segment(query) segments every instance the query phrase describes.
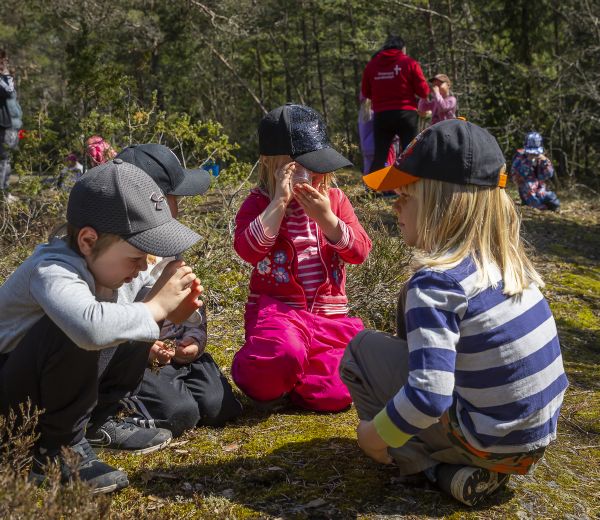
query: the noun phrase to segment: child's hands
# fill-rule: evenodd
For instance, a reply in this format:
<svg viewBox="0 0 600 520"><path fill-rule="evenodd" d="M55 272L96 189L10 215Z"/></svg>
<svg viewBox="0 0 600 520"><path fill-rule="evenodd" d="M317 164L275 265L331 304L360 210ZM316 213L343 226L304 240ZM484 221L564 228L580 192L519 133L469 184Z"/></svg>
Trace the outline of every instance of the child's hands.
<svg viewBox="0 0 600 520"><path fill-rule="evenodd" d="M329 197L323 186L318 190L306 183L294 185L294 194L296 199L308 216L316 222L323 231L325 235L331 242L336 243L342 238L342 231L340 226L338 217L332 212Z"/></svg>
<svg viewBox="0 0 600 520"><path fill-rule="evenodd" d="M293 189L295 197L298 202L302 207L308 216L320 224L321 221L332 216L337 219L331 210L329 197L322 187L318 190L306 183L296 184Z"/></svg>
<svg viewBox="0 0 600 520"><path fill-rule="evenodd" d="M152 346L149 352L149 362L153 365L155 361L160 365L165 365L169 363L176 353L172 350L167 348L163 341L157 340Z"/></svg>
<svg viewBox="0 0 600 520"><path fill-rule="evenodd" d="M203 305L203 302L197 298L203 293L203 287L198 279L194 275L194 279L188 287L188 294L179 303L176 308L171 311L166 317L168 319L172 322L178 324L183 322L195 311Z"/></svg>
<svg viewBox="0 0 600 520"><path fill-rule="evenodd" d="M184 337L181 341L177 342L177 346L173 360L177 362L182 364L186 364L191 362L195 360L198 356L202 354L200 346L195 338L191 337Z"/></svg>
<svg viewBox="0 0 600 520"><path fill-rule="evenodd" d="M180 260L175 260L166 266L161 275L147 295L144 302L149 308L156 322L163 320L180 307L183 302L190 299L192 292L192 288L199 286L199 282L195 285L196 277L190 267ZM196 305L183 319L187 318L199 305ZM199 292L194 297L195 300L200 293L196 288L194 292Z"/></svg>
<svg viewBox="0 0 600 520"><path fill-rule="evenodd" d="M357 438L359 446L369 457L378 462L385 464L389 464L393 461L387 450L389 446L385 442L378 434L372 421L361 420L357 428Z"/></svg>
<svg viewBox="0 0 600 520"><path fill-rule="evenodd" d="M281 167L276 173L276 187L274 196L274 200L280 201L287 207L293 195L292 186L292 178L295 168L295 162L290 162Z"/></svg>

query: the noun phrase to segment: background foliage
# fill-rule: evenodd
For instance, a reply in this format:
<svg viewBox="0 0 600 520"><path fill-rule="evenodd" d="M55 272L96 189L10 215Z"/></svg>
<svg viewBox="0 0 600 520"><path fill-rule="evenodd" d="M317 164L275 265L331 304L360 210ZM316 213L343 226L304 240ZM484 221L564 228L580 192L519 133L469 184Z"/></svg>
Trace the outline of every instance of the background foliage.
<svg viewBox="0 0 600 520"><path fill-rule="evenodd" d="M445 71L454 81L462 115L493 130L508 158L531 128L542 132L558 168L558 182L575 181L597 185L600 143L599 107L600 3L591 1L525 0L476 2L469 0L324 0L160 0L4 0L0 6L0 44L11 53L30 139L17 159L19 171L52 172L67 150L82 150L85 136L100 132L119 148L134 141L159 140L179 149L186 160L203 160L211 155L227 165L239 160L256 161L256 123L264 112L289 100L314 106L325 115L337 145L358 163L356 120L360 78L365 64L391 31L404 36L409 54L420 61L427 75Z"/></svg>

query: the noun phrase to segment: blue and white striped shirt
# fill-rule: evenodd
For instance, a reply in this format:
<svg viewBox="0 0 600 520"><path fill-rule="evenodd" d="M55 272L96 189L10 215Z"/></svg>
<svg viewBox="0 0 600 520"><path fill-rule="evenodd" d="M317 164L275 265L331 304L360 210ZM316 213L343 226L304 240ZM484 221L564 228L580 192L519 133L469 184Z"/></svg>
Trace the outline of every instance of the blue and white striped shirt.
<svg viewBox="0 0 600 520"><path fill-rule="evenodd" d="M478 273L472 260L468 257L455 267L447 270L420 269L409 281L405 315L409 353L409 380L376 419L396 428L397 438L407 438L435 423L448 408L454 405L463 435L474 448L495 453L523 453L545 446L556 437L557 419L568 382L564 372L556 326L548 304L538 288L532 285L519 296L509 297L503 294L502 277L499 268L492 268L492 284L486 288L477 287Z"/></svg>

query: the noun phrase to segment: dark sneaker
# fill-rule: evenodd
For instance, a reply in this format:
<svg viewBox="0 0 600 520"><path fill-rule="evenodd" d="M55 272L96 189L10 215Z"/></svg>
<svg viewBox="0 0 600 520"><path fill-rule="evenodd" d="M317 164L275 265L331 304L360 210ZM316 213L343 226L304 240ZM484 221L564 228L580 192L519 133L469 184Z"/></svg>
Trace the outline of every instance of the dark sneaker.
<svg viewBox="0 0 600 520"><path fill-rule="evenodd" d="M110 417L104 424L97 428L92 428L86 433L86 437L93 448L97 450L101 449L109 451L123 451L135 454L146 454L157 450L169 444L172 438L171 432L165 429L141 427L135 424L131 418L119 419Z"/></svg>
<svg viewBox="0 0 600 520"><path fill-rule="evenodd" d="M79 459L74 469L65 461L65 453L57 451L51 452L40 447L35 448L29 480L39 485L43 484L47 477L46 472L48 464L60 464L61 483L65 484L70 482L78 475L79 480L91 486L93 494L108 493L127 487L129 483L126 473L98 460L95 453L85 438L78 443L66 449L75 453Z"/></svg>
<svg viewBox="0 0 600 520"><path fill-rule="evenodd" d="M451 495L457 500L469 506L475 506L497 491L508 482L510 475L495 472L482 468L478 467L444 464L440 464L436 470L437 485L443 490Z"/></svg>

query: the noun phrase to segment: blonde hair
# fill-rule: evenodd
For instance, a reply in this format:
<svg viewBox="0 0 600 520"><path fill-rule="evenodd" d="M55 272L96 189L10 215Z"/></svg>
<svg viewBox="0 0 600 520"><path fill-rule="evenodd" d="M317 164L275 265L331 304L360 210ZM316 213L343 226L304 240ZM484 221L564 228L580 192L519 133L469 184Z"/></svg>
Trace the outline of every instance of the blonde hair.
<svg viewBox="0 0 600 520"><path fill-rule="evenodd" d="M259 160L258 183L259 188L268 193L270 198L274 197L276 185L276 174L278 170L286 164L293 161L292 157L285 155L278 155L272 156L260 155ZM325 190L326 192L333 183L335 178L333 172L330 172L325 174L323 182Z"/></svg>
<svg viewBox="0 0 600 520"><path fill-rule="evenodd" d="M420 251L415 255L412 266L415 270L423 267L440 268L452 268L468 255L473 258L479 275L477 287L486 287L492 284L490 266L495 265L501 270L504 286L503 293L510 296L519 294L532 283L540 287L545 285L526 254L520 235L520 218L511 199L502 188L455 184L436 180L423 179L404 187L403 191L415 197L417 202L417 247Z"/></svg>

